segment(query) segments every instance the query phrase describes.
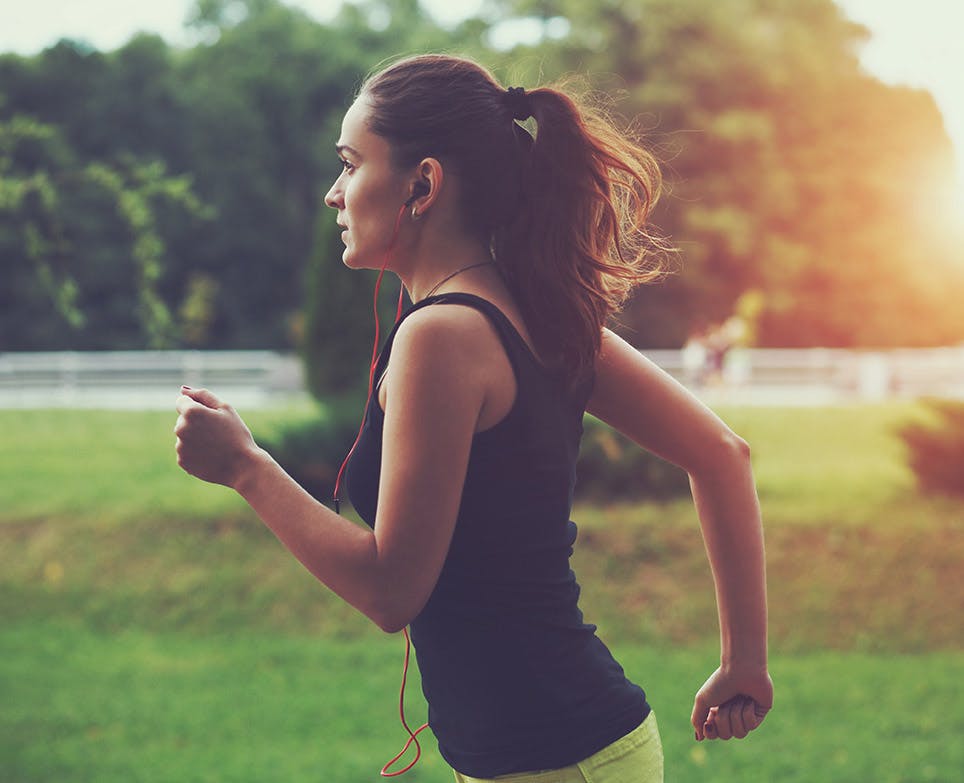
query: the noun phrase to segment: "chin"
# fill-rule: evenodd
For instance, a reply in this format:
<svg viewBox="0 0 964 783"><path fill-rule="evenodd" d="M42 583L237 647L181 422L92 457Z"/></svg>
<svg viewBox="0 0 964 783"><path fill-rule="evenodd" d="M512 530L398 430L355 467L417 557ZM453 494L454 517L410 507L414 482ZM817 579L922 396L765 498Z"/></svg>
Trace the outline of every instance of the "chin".
<svg viewBox="0 0 964 783"><path fill-rule="evenodd" d="M342 258L343 265L348 268L354 270L360 270L364 269L373 270L381 270L381 263L374 260L370 254L364 255L359 255L347 247L343 253Z"/></svg>
<svg viewBox="0 0 964 783"><path fill-rule="evenodd" d="M342 261L344 266L350 269L357 269L362 268L358 262L359 260L356 255L350 248L346 246L342 255Z"/></svg>
<svg viewBox="0 0 964 783"><path fill-rule="evenodd" d="M370 265L365 263L363 259L360 259L346 251L342 257L343 265L349 269L353 270L368 269L372 268Z"/></svg>

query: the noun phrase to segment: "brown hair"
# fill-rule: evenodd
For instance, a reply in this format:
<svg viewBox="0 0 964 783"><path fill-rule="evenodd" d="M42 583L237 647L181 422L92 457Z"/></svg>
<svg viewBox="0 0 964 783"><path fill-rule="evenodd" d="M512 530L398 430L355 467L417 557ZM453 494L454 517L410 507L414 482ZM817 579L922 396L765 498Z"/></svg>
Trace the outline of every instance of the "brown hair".
<svg viewBox="0 0 964 783"><path fill-rule="evenodd" d="M564 367L572 380L582 377L592 369L607 318L618 310L634 287L657 276L658 242L646 231L645 222L658 196L661 179L656 159L616 128L602 112L577 105L575 99L558 89L545 87L510 95L487 70L467 59L442 55L420 55L395 62L367 79L360 91L371 103L370 130L389 141L396 164L411 167L432 156L459 173L464 225L492 247L495 260L519 305L537 351L546 362ZM514 119L528 112L536 123L534 136Z"/></svg>

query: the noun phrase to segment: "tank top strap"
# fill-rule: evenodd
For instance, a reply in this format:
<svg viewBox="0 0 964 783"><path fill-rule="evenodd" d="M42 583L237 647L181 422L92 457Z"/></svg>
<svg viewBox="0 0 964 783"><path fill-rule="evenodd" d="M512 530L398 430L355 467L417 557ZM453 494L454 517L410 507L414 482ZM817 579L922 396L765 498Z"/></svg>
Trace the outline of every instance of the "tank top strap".
<svg viewBox="0 0 964 783"><path fill-rule="evenodd" d="M439 304L462 304L482 312L494 327L518 377L520 372L529 375L534 369L541 375L543 368L524 339L506 315L494 304L477 295L459 292L434 295L421 300L405 310L386 338L377 360L374 375L374 389L379 387L386 371L395 337L400 326L409 315L424 307ZM377 395L372 395L372 403L376 405Z"/></svg>
<svg viewBox="0 0 964 783"><path fill-rule="evenodd" d="M429 298L432 304L462 304L473 308L484 314L495 328L510 358L515 363L516 358L521 356L537 366L542 366L525 340L502 310L488 300L473 294L458 292L435 295Z"/></svg>
<svg viewBox="0 0 964 783"><path fill-rule="evenodd" d="M581 385L580 390L567 390L564 378L559 371L545 367L519 332L503 311L490 301L476 295L462 292L451 292L426 297L408 308L394 326L385 341L377 360L374 376L374 388L378 389L386 372L394 339L399 327L408 316L424 307L439 304L460 304L471 307L484 314L493 326L513 367L521 391L527 395L533 384L545 394L550 388L584 407L590 386ZM373 395L371 402L377 407L377 395Z"/></svg>
<svg viewBox="0 0 964 783"><path fill-rule="evenodd" d="M435 295L421 300L408 308L394 325L382 346L376 365L375 379L380 379L386 368L396 333L403 321L413 313L424 307L436 304L464 304L485 314L496 330L513 364L519 355L538 366L539 362L526 342L506 315L496 306L488 300L473 294L455 292Z"/></svg>
<svg viewBox="0 0 964 783"><path fill-rule="evenodd" d="M486 315L495 328L519 379L526 378L530 380L538 379L538 386L544 390L551 389L584 409L594 384L594 374L591 373L570 386L563 368L546 366L538 357L512 322L501 309L491 302L477 295L459 292L436 295L418 303L454 303L463 304L474 308Z"/></svg>
<svg viewBox="0 0 964 783"><path fill-rule="evenodd" d="M381 380L384 375L396 334L399 328L406 318L423 307L433 303L428 299L423 299L406 309L394 324L384 341L377 358L374 373L374 388L376 389L380 386ZM378 395L373 395L374 399Z"/></svg>

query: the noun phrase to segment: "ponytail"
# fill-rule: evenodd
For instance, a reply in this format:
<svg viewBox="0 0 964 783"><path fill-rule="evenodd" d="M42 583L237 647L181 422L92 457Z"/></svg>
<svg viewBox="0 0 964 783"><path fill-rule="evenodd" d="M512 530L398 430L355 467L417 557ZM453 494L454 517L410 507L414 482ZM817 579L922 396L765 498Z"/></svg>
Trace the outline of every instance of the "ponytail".
<svg viewBox="0 0 964 783"><path fill-rule="evenodd" d="M370 129L388 140L399 165L413 165L428 156L450 162L460 174L464 224L493 248L495 260L519 305L538 354L548 364L562 368L573 383L591 373L606 320L620 309L635 286L658 277L661 243L649 234L645 224L660 192L661 176L654 157L617 129L601 111L581 106L563 90L545 87L526 92L520 88L504 89L487 70L466 59L437 55L423 55L399 61L368 79L361 89L371 102ZM528 115L535 121L534 135L518 122Z"/></svg>
<svg viewBox="0 0 964 783"><path fill-rule="evenodd" d="M600 346L601 332L608 318L620 309L636 285L655 279L661 272L654 262L660 243L648 234L645 224L659 194L661 178L655 158L616 130L607 118L593 109L581 109L569 95L557 89L540 88L526 94L537 127L522 182L521 210L496 236L496 259L527 318L528 327L539 350L578 377L591 369Z"/></svg>

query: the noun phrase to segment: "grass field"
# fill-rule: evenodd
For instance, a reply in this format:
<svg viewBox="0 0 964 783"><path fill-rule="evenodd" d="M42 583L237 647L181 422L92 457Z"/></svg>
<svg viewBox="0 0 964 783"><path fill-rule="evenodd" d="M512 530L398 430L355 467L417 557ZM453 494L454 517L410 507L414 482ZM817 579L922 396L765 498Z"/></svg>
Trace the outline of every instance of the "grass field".
<svg viewBox="0 0 964 783"><path fill-rule="evenodd" d="M400 637L386 637L325 593L283 550L229 491L196 482L178 472L173 460L173 416L151 412L4 411L0 413L0 775L2 783L69 781L371 781L403 742L395 711L402 644ZM751 443L767 528L776 709L759 732L743 743L694 744L687 720L693 692L714 666L715 619L711 584L691 505L682 503L576 507L580 534L575 565L584 589L584 610L614 647L629 673L645 685L659 717L667 759L667 780L959 782L964 764L964 653L964 576L964 503L917 494L892 429L920 412L913 405L808 410L732 409L721 413ZM429 738L423 762L405 778L415 783L451 780ZM253 430L264 433L302 410L250 416ZM409 683L413 722L425 713L416 684Z"/></svg>

